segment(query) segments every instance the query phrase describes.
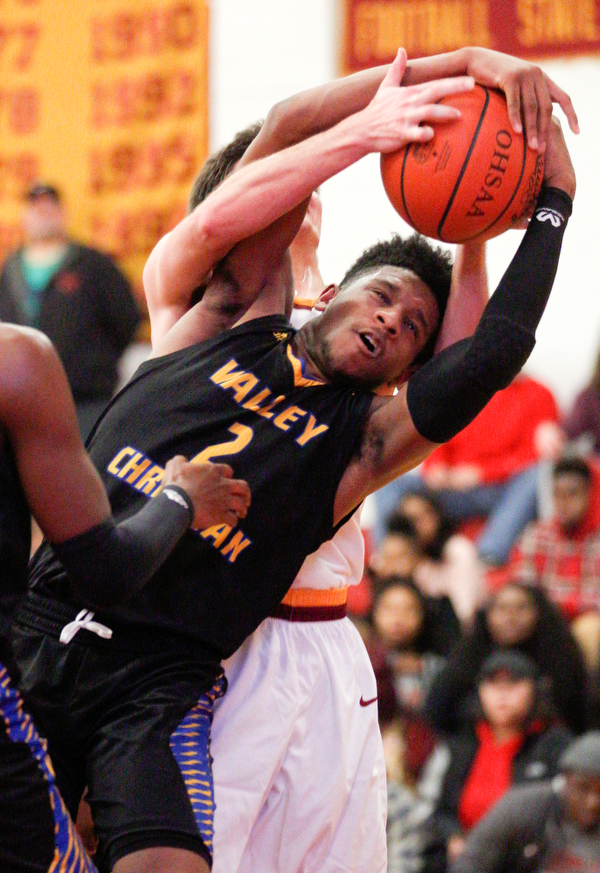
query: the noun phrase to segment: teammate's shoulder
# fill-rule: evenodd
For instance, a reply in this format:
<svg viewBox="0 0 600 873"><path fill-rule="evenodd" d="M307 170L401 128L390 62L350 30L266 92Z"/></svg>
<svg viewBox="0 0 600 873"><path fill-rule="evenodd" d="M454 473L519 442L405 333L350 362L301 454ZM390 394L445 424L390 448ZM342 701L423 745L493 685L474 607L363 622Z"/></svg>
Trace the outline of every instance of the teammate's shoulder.
<svg viewBox="0 0 600 873"><path fill-rule="evenodd" d="M24 357L33 364L38 363L38 361L56 353L52 344L48 337L40 331L29 327L2 322L0 326L0 346L2 361L9 360L16 362L19 358Z"/></svg>
<svg viewBox="0 0 600 873"><path fill-rule="evenodd" d="M13 386L22 394L32 387L47 379L54 374L58 359L57 352L47 336L36 329L4 323L0 323L0 379L3 387L8 390ZM52 382L46 382L46 390L52 390Z"/></svg>

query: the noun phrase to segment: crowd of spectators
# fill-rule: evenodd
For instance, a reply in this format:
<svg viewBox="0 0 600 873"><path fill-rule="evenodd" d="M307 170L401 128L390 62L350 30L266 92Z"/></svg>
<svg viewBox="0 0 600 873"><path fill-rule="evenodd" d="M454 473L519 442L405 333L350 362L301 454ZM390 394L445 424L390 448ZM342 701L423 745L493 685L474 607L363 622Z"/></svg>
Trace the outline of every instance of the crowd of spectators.
<svg viewBox="0 0 600 873"><path fill-rule="evenodd" d="M376 495L362 603L370 605L359 620L377 678L380 720L388 775L388 844L390 873L478 873L600 871L600 456L600 358L592 380L563 420L550 390L522 375L496 397L467 429L435 452L416 472L405 475Z"/></svg>

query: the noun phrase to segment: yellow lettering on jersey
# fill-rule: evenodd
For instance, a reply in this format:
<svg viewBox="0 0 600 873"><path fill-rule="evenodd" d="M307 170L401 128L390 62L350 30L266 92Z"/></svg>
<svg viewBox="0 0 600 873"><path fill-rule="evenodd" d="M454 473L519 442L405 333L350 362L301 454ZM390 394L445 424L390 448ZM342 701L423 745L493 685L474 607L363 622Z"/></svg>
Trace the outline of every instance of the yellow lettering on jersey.
<svg viewBox="0 0 600 873"><path fill-rule="evenodd" d="M290 424L295 422L302 416L306 415L306 411L296 406L291 406L278 415L273 422L274 425L285 431L289 430Z"/></svg>
<svg viewBox="0 0 600 873"><path fill-rule="evenodd" d="M315 427L316 423L316 418L311 414L304 431L301 436L297 438L296 442L301 446L305 445L312 439L318 435L328 430L328 425L319 425Z"/></svg>
<svg viewBox="0 0 600 873"><path fill-rule="evenodd" d="M235 378L224 383L222 387L227 389L232 388L234 389L234 398L237 403L241 403L246 396L258 383L258 379L250 373L242 373Z"/></svg>
<svg viewBox="0 0 600 873"><path fill-rule="evenodd" d="M151 462L149 459L145 458L141 452L138 452L122 467L118 474L119 478L124 478L129 472L130 474L126 480L129 484L133 484L138 477L150 466Z"/></svg>
<svg viewBox="0 0 600 873"><path fill-rule="evenodd" d="M159 465L153 465L142 477L135 485L136 489L148 495L152 496L152 492L155 490L159 490L164 475L164 471Z"/></svg>
<svg viewBox="0 0 600 873"><path fill-rule="evenodd" d="M234 563L241 551L251 544L251 540L245 538L242 532L238 531L225 547L221 550L221 554L227 557L228 563Z"/></svg>
<svg viewBox="0 0 600 873"><path fill-rule="evenodd" d="M120 476L120 469L119 465L123 458L132 456L136 454L136 450L129 446L122 449L108 465L107 470L113 475Z"/></svg>
<svg viewBox="0 0 600 873"><path fill-rule="evenodd" d="M261 402L271 396L271 392L267 387L260 392L256 395L248 400L244 405L243 403L243 408L248 409L252 411L257 411L261 408L260 405Z"/></svg>
<svg viewBox="0 0 600 873"><path fill-rule="evenodd" d="M213 374L210 378L215 384L220 385L238 377L243 374L243 371L232 372L238 365L234 358L230 360L230 361Z"/></svg>
<svg viewBox="0 0 600 873"><path fill-rule="evenodd" d="M231 527L225 524L212 526L200 532L202 537L206 539L210 538L214 540L212 545L217 548L223 543L231 531Z"/></svg>
<svg viewBox="0 0 600 873"><path fill-rule="evenodd" d="M259 408L255 410L258 414L267 419L273 418L274 414L271 410L285 399L285 395L281 395L276 398L270 403L263 407Z"/></svg>

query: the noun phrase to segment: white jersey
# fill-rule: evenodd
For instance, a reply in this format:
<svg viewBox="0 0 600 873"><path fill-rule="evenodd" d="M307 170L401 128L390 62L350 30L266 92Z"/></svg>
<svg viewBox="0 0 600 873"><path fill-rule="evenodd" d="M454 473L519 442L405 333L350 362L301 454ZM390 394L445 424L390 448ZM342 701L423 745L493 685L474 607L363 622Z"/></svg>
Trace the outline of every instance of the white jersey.
<svg viewBox="0 0 600 873"><path fill-rule="evenodd" d="M375 677L362 639L349 619L302 621L267 618L224 665L228 683L228 693L216 704L211 738L215 799L213 873L339 873L342 869L360 873L383 873L387 868L385 763L377 716L377 693ZM364 542L360 527L360 507L328 543L306 558L286 599L302 604L325 603L329 591L334 603L344 603L343 588L360 583L364 565Z"/></svg>
<svg viewBox="0 0 600 873"><path fill-rule="evenodd" d="M306 558L291 588L326 589L337 589L359 584L363 574L365 554L364 539L360 527L361 505L349 520L338 530L333 539L321 545L317 552L310 555Z"/></svg>

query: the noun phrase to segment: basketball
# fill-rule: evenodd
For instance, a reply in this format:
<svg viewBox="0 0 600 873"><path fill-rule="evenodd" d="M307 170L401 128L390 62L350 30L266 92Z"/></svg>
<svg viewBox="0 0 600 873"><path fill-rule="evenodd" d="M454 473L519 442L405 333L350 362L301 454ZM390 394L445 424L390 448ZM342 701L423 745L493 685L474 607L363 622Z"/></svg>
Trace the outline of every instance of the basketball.
<svg viewBox="0 0 600 873"><path fill-rule="evenodd" d="M543 157L536 151L529 148L523 135L513 132L509 119L503 92L476 85L473 91L444 98L440 102L460 109L461 117L455 121L434 126L434 137L426 143L412 143L396 152L381 155L381 174L386 194L396 210L406 222L424 235L451 243L460 243L483 234L489 237L501 234L526 213L539 193L543 175Z"/></svg>

